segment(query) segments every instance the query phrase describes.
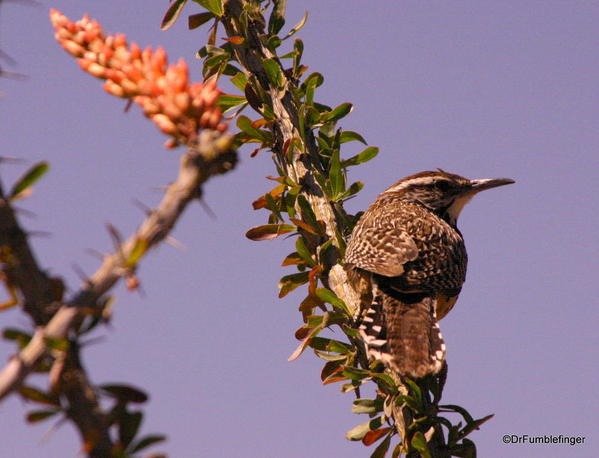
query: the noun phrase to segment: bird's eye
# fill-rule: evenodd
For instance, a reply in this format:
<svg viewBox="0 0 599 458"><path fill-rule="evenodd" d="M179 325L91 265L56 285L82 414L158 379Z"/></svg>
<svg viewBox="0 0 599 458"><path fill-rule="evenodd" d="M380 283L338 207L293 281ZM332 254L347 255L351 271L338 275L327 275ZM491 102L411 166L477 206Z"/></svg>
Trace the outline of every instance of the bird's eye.
<svg viewBox="0 0 599 458"><path fill-rule="evenodd" d="M450 185L447 181L439 181L437 184L438 189L439 189L443 192L449 191Z"/></svg>

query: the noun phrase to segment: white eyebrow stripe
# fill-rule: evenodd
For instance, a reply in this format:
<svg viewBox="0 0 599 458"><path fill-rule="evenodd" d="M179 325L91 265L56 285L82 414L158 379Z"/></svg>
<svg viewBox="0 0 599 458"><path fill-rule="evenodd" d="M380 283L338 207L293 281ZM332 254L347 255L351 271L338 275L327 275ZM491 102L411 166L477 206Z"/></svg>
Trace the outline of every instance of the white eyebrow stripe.
<svg viewBox="0 0 599 458"><path fill-rule="evenodd" d="M435 177L429 176L431 177L420 177L401 182L388 188L385 192L396 192L406 188L410 186L427 185L432 184L439 181L439 177Z"/></svg>

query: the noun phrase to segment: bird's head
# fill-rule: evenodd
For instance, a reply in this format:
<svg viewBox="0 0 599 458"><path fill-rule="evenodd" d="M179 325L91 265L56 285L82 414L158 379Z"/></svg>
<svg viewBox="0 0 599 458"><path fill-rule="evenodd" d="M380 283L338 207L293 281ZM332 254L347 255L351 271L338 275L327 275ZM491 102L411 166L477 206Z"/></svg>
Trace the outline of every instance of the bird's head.
<svg viewBox="0 0 599 458"><path fill-rule="evenodd" d="M438 171L425 171L404 178L385 190L382 196L395 195L407 200L415 201L425 206L451 224L455 226L459 215L466 203L478 192L496 187L514 183L514 180L503 178L470 180L461 176L438 169Z"/></svg>

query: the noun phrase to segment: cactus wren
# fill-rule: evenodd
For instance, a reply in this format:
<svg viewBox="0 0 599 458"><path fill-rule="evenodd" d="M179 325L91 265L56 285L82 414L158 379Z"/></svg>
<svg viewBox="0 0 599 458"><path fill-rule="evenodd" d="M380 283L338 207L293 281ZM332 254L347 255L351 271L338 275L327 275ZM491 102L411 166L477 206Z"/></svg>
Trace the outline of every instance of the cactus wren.
<svg viewBox="0 0 599 458"><path fill-rule="evenodd" d="M445 347L437 321L443 318L455 304L466 276L467 256L463 238L456 225L458 217L465 204L477 193L483 190L514 183L510 178L471 180L439 170L427 171L403 178L379 195L360 219L353 230L345 255L345 268L351 283L361 296L362 311L359 330L366 345L369 358L383 361L384 365L400 375L416 378L438 373L444 364Z"/></svg>

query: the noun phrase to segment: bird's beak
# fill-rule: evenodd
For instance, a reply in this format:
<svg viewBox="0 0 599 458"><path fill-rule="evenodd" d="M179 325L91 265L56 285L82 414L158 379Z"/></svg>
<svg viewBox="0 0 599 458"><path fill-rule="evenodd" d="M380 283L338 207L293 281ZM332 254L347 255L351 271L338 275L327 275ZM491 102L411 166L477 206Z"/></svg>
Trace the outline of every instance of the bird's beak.
<svg viewBox="0 0 599 458"><path fill-rule="evenodd" d="M494 179L485 179L471 180L472 188L471 188L473 193L477 193L481 191L497 187L515 183L515 181L511 179L505 178L496 178Z"/></svg>

